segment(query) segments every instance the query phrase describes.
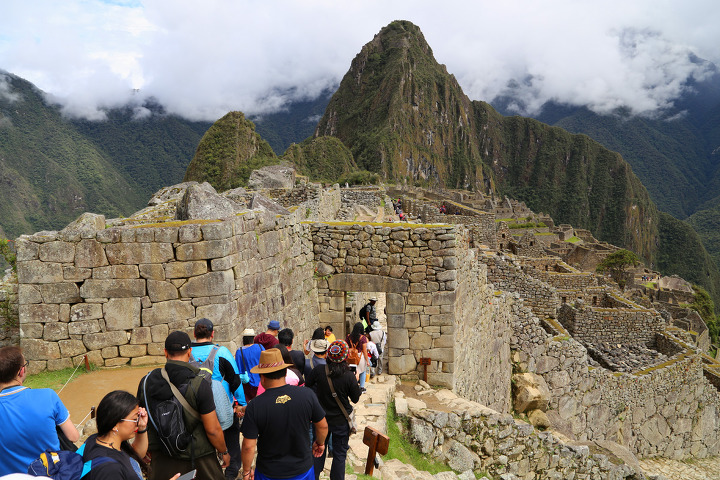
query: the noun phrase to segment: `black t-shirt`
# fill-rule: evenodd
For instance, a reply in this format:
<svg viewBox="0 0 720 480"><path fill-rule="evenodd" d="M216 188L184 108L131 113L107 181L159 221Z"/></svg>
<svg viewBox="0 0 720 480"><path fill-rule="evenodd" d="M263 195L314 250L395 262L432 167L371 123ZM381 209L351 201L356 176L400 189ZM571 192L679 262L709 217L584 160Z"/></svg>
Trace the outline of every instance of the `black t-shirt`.
<svg viewBox="0 0 720 480"><path fill-rule="evenodd" d="M320 422L326 415L312 390L290 385L285 385L280 387L268 389L248 403L241 430L244 437L250 439L257 439L258 452L256 466L257 470L270 478L289 478L306 472L314 465L309 434L310 424Z"/></svg>
<svg viewBox="0 0 720 480"><path fill-rule="evenodd" d="M97 433L87 438L83 455L83 461L93 460L99 457L108 457L115 461L105 463L92 467L89 474L82 479L85 480L140 480L130 462L130 458L128 454L102 445L96 442Z"/></svg>
<svg viewBox="0 0 720 480"><path fill-rule="evenodd" d="M325 411L328 424L339 425L348 421L333 396L328 383L324 364L315 367L311 372L306 379L306 387L312 388L316 393L321 406ZM361 393L357 380L354 374L348 370L338 377L332 379L334 388L348 415L354 410L349 402L358 403Z"/></svg>

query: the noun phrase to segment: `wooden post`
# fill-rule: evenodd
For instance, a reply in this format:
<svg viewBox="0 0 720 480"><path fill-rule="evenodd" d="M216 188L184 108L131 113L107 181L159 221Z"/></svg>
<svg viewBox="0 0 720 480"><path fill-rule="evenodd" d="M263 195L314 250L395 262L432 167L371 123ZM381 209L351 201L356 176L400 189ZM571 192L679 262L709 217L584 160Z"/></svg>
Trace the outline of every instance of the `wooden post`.
<svg viewBox="0 0 720 480"><path fill-rule="evenodd" d="M427 368L431 363L431 359L428 357L422 357L424 358L420 358L420 365L423 365L424 371L423 378L424 382L428 383L427 382Z"/></svg>
<svg viewBox="0 0 720 480"><path fill-rule="evenodd" d="M90 372L90 366L87 354L85 355L84 356L84 360L86 371L86 372Z"/></svg>
<svg viewBox="0 0 720 480"><path fill-rule="evenodd" d="M371 427L365 427L363 438L363 443L369 447L365 470L365 475L372 475L374 470L374 462L376 454L384 455L387 454L389 445L389 437L383 434L377 430Z"/></svg>

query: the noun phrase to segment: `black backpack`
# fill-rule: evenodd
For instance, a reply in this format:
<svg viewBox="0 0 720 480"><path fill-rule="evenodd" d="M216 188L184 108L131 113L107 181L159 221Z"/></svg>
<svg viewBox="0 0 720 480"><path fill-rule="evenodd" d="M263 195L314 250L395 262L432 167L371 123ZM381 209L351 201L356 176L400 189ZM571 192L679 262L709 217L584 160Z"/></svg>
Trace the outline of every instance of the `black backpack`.
<svg viewBox="0 0 720 480"><path fill-rule="evenodd" d="M368 310L368 304L366 304L360 309L359 314L359 318L362 320L367 320L366 318L366 314Z"/></svg>
<svg viewBox="0 0 720 480"><path fill-rule="evenodd" d="M150 409L146 388L147 377L151 374L146 375L143 381L143 394L148 415L167 454L171 457L177 458L186 451L189 445L191 452L191 459L194 460L193 441L192 432L187 429L183 414L183 410L187 411L191 416L200 421L200 416L196 410L191 407L180 391L170 381L164 366L160 371L163 377L169 385L173 394L171 399L160 402ZM187 390L189 384L183 386Z"/></svg>

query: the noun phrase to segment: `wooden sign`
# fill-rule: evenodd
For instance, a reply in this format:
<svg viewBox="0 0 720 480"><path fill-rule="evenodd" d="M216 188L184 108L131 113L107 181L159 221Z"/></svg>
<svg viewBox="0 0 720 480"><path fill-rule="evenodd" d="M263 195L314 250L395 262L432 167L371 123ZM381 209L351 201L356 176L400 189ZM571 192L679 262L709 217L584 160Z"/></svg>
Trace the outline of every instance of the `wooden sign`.
<svg viewBox="0 0 720 480"><path fill-rule="evenodd" d="M363 443L369 447L365 471L365 475L373 475L374 463L376 454L384 455L387 454L389 445L389 437L383 434L377 430L371 427L366 427L363 436Z"/></svg>
<svg viewBox="0 0 720 480"><path fill-rule="evenodd" d="M421 358L420 359L419 364L423 366L424 371L423 375L423 379L427 384L427 369L430 364L431 366L431 358L425 357Z"/></svg>

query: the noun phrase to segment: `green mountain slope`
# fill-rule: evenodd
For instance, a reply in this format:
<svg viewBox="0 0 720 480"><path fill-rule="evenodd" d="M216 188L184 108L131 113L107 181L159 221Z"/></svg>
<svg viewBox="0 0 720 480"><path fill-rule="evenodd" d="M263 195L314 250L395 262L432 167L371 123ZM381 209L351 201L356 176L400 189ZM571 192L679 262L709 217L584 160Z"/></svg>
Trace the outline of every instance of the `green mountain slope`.
<svg viewBox="0 0 720 480"><path fill-rule="evenodd" d="M437 63L417 26L405 21L396 21L384 28L356 56L318 125L314 136L328 135L337 136L349 147L359 167L380 173L390 181L410 180L417 183L507 193L528 203L531 208L549 213L559 222L590 229L597 237L634 250L650 261L654 259L658 224L657 210L643 186L623 159L584 135L575 135L528 118L500 116L488 103L470 101L444 66Z"/></svg>
<svg viewBox="0 0 720 480"><path fill-rule="evenodd" d="M307 176L314 181L320 181L332 184L345 175L358 170L357 166L349 149L338 139L334 137L318 137L316 138L309 138L299 144L292 144L283 155L282 159L294 164L300 173Z"/></svg>
<svg viewBox="0 0 720 480"><path fill-rule="evenodd" d="M188 166L185 174L184 181L209 182L216 190L221 191L246 185L251 171L262 166L280 163L269 144L256 133L254 123L245 118L242 112L230 112L212 125L202 138L196 150L195 155Z"/></svg>
<svg viewBox="0 0 720 480"><path fill-rule="evenodd" d="M82 212L89 211L115 216L132 213L143 201L138 185L118 171L107 156L70 124L62 119L59 112L45 104L41 93L29 83L15 76L0 72L1 79L6 85L6 93L0 96L0 183L2 190L0 197L0 224L9 237L42 229L61 228Z"/></svg>

